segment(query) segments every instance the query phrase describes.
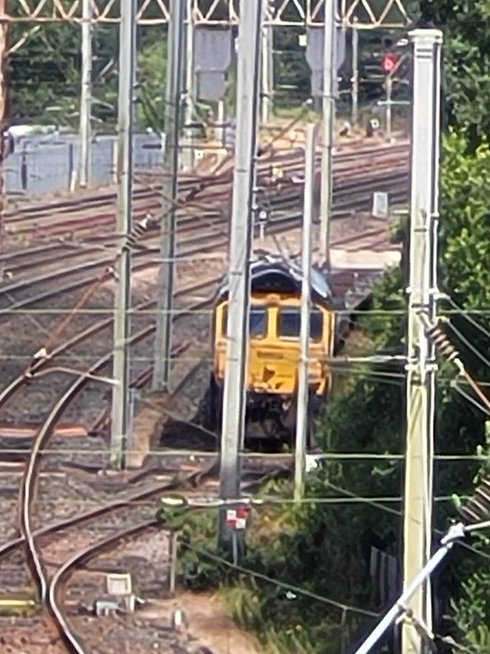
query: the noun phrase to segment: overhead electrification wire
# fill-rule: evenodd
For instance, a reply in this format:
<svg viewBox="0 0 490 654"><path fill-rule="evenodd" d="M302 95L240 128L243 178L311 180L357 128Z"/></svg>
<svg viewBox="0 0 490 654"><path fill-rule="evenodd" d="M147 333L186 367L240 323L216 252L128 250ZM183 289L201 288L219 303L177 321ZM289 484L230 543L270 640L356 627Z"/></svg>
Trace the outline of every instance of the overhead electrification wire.
<svg viewBox="0 0 490 654"><path fill-rule="evenodd" d="M474 398L463 390L459 384L455 381L451 386L453 389L474 406L480 411L490 416L490 410L486 406L479 402Z"/></svg>
<svg viewBox="0 0 490 654"><path fill-rule="evenodd" d="M377 617L381 614L343 603L296 586L267 576L267 575L233 563L208 551L197 548L186 542L179 542L180 545L200 556L207 559L253 578L258 579L283 590L288 591L319 602L327 604L342 611L346 611L369 617Z"/></svg>
<svg viewBox="0 0 490 654"><path fill-rule="evenodd" d="M490 331L483 326L471 317L471 314L479 315L486 315L490 314L490 310L487 309L483 310L468 310L461 307L451 298L447 296L447 301L451 304L457 313L457 314L462 316L476 328L488 338L490 339Z"/></svg>
<svg viewBox="0 0 490 654"><path fill-rule="evenodd" d="M423 324L429 337L433 342L444 358L455 365L460 375L464 377L488 411L490 408L490 400L480 388L478 384L467 371L460 357L459 353L456 349L450 342L447 337L437 324L432 324L426 314L420 312L419 317Z"/></svg>
<svg viewBox="0 0 490 654"><path fill-rule="evenodd" d="M361 462L377 460L384 461L404 461L404 455L399 453L376 453L326 452L312 455L315 459L331 461L346 461ZM172 449L151 449L146 452L155 457L167 458L171 457L204 459L216 457L218 452L212 451L181 449ZM91 456L99 456L107 454L107 450L92 447L85 449L75 447L70 449L60 448L49 448L41 449L40 452L45 455L54 455L77 454ZM481 455L457 454L435 454L435 460L450 462L474 462L485 461L486 457ZM293 454L267 454L255 452L244 452L240 455L245 459L270 461L288 459L293 461ZM1 454L25 454L27 450L19 448L2 448ZM203 429L204 434L208 431ZM212 437L216 438L214 432Z"/></svg>
<svg viewBox="0 0 490 654"><path fill-rule="evenodd" d="M456 335L461 342L490 369L490 360L485 357L462 333L461 331L457 329L451 321L447 320L448 321L444 321Z"/></svg>

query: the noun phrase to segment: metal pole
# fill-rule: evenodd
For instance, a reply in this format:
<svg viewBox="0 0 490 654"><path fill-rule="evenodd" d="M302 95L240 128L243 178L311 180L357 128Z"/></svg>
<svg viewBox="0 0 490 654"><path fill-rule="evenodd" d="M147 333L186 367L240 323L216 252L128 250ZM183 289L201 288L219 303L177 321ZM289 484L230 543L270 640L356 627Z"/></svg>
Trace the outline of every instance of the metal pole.
<svg viewBox="0 0 490 654"><path fill-rule="evenodd" d="M323 120L323 137L321 175L320 238L320 256L328 267L330 263L330 223L332 208L332 192L333 188L332 161L333 139L335 116L335 100L336 62L335 43L336 39L335 0L325 0L324 51L323 92L322 104Z"/></svg>
<svg viewBox="0 0 490 654"><path fill-rule="evenodd" d="M195 91L194 54L194 35L193 6L194 0L187 0L186 13L185 47L186 51L185 58L185 86L186 96L184 112L185 138L185 147L182 158L183 169L188 170L192 169L194 165L194 154L193 147L194 143L192 123L194 118Z"/></svg>
<svg viewBox="0 0 490 654"><path fill-rule="evenodd" d="M268 125L271 119L273 104L274 73L273 58L273 29L272 25L263 25L261 37L262 57L262 74L261 78L262 82L261 99L261 121L263 125ZM265 0L264 18L271 18L270 0Z"/></svg>
<svg viewBox="0 0 490 654"><path fill-rule="evenodd" d="M440 79L442 31L430 29L418 29L409 33L414 47L413 98L413 119L411 153L412 178L409 267L409 300L407 386L407 432L404 509L404 588L408 588L430 558L431 548L433 488L433 453L436 367L434 347L427 337L424 326L418 314L422 311L434 322L435 312L435 294L437 290L436 267L440 122ZM432 609L430 585L428 580L414 594L407 605L415 617L421 620L431 629ZM402 654L419 654L427 651L419 633L411 626L405 625L402 634Z"/></svg>
<svg viewBox="0 0 490 654"><path fill-rule="evenodd" d="M90 185L91 162L91 116L92 94L92 24L93 0L83 0L82 7L82 43L81 47L82 65L80 105L80 123L79 127L80 137L80 154L79 177L79 186L85 188Z"/></svg>
<svg viewBox="0 0 490 654"><path fill-rule="evenodd" d="M353 127L357 126L359 118L358 109L359 83L359 30L354 26L352 30L352 77L351 81L352 87L352 95L351 118ZM354 18L354 23L358 22L357 18Z"/></svg>
<svg viewBox="0 0 490 654"><path fill-rule="evenodd" d="M181 106L183 79L183 57L185 18L185 0L173 0L170 4L170 20L168 26L167 77L165 113L165 133L164 176L162 206L163 214L161 226L161 264L159 280L159 290L157 307L153 383L153 388L157 390L168 391L171 365L172 321L176 228L176 205L178 194L179 136L181 124Z"/></svg>
<svg viewBox="0 0 490 654"><path fill-rule="evenodd" d="M0 0L0 253L3 249L4 233L5 178L4 180L5 171L6 143L7 94L6 71L6 59L7 41L8 23L5 19L6 13L6 0ZM3 278L3 263L0 263L0 282Z"/></svg>
<svg viewBox="0 0 490 654"><path fill-rule="evenodd" d="M388 74L385 81L386 87L386 137L388 141L391 141L392 131L392 94L393 80L391 74Z"/></svg>
<svg viewBox="0 0 490 654"><path fill-rule="evenodd" d="M314 124L309 124L306 131L304 197L302 247L302 285L301 294L300 361L299 370L296 427L294 497L297 502L303 497L304 491L305 460L309 410L309 389L308 384L311 298L312 237L312 226L314 215L314 199L313 195L315 168L315 144L316 128Z"/></svg>
<svg viewBox="0 0 490 654"><path fill-rule="evenodd" d="M234 170L229 261L229 283L227 341L227 362L223 398L223 415L220 460L220 495L223 500L240 497L240 452L244 434L245 412L245 385L248 342L249 288L249 261L252 241L254 192L256 160L256 150L258 138L258 109L260 76L262 0L242 3L239 30L237 74L237 125ZM220 511L220 543L228 546L232 540L232 532L225 524L226 509Z"/></svg>
<svg viewBox="0 0 490 654"><path fill-rule="evenodd" d="M171 533L169 544L170 553L169 551L170 564L169 585L169 593L172 598L175 594L176 584L177 571L178 555L178 543L181 532L175 531Z"/></svg>
<svg viewBox="0 0 490 654"><path fill-rule="evenodd" d="M216 131L216 138L221 148L226 146L226 130L225 126L226 116L226 105L224 100L219 100L217 108L217 118L218 128Z"/></svg>
<svg viewBox="0 0 490 654"><path fill-rule="evenodd" d="M125 467L125 447L127 439L129 394L128 383L129 353L128 346L131 272L131 252L126 243L126 235L131 232L132 222L132 141L135 79L136 29L136 0L121 0L121 9L119 71L117 180L118 184L118 199L116 233L120 235L119 256L116 263L116 285L114 311L114 333L113 376L117 383L114 387L112 401L111 444L111 466L118 468Z"/></svg>
<svg viewBox="0 0 490 654"><path fill-rule="evenodd" d="M131 468L132 464L132 457L138 452L135 452L135 442L133 437L135 416L137 408L136 405L139 393L138 389L129 387L128 392L128 412L127 435L125 446L126 465Z"/></svg>
<svg viewBox="0 0 490 654"><path fill-rule="evenodd" d="M369 654L397 618L406 611L410 599L425 582L429 579L431 574L436 570L457 541L464 537L464 532L462 524L458 524L451 527L448 533L441 541L441 546L425 565L423 569L419 571L414 579L405 590L393 606L383 618L361 646L356 650L355 654ZM417 650L419 653L423 650Z"/></svg>

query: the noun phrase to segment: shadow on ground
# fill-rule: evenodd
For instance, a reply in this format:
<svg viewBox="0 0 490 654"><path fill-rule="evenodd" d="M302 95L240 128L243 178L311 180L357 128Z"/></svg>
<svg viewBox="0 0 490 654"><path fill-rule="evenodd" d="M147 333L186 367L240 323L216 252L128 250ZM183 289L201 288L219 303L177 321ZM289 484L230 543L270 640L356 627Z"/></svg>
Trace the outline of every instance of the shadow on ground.
<svg viewBox="0 0 490 654"><path fill-rule="evenodd" d="M206 452L218 451L218 437L211 433L195 422L189 422L169 419L165 425L162 434L159 445L162 448L169 449L196 450Z"/></svg>

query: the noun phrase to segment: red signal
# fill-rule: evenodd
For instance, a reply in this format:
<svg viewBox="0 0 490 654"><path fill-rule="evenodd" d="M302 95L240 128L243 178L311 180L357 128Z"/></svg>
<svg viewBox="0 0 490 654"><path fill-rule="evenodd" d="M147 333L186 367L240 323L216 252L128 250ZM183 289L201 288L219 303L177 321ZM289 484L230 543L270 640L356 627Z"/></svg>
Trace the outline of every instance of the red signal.
<svg viewBox="0 0 490 654"><path fill-rule="evenodd" d="M383 72L387 74L393 72L396 67L398 63L398 57L392 53L387 53L383 58L381 64Z"/></svg>

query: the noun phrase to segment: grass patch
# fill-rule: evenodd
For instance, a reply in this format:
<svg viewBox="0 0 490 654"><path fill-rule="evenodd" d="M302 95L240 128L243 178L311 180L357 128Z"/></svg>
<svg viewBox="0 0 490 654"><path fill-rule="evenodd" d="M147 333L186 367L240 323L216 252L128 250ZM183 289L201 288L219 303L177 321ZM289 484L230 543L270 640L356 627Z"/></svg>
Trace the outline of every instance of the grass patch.
<svg viewBox="0 0 490 654"><path fill-rule="evenodd" d="M292 482L272 482L262 490L261 497L284 498L287 502L275 502L254 508L247 534L247 547L240 565L234 566L227 553L218 551L217 546L218 514L216 510L192 511L178 518L182 536L179 551L178 584L191 591L217 591L236 624L256 638L267 654L314 654L321 645L321 654L337 654L341 651L342 639L357 624L347 621L340 605L333 606L320 600L319 596L335 594L338 589L332 587L327 575L318 570L308 551L315 551L315 545L306 543L302 530L306 506L298 507L291 505Z"/></svg>

